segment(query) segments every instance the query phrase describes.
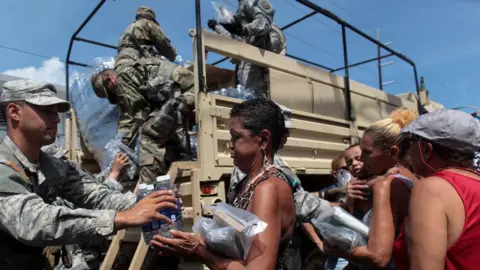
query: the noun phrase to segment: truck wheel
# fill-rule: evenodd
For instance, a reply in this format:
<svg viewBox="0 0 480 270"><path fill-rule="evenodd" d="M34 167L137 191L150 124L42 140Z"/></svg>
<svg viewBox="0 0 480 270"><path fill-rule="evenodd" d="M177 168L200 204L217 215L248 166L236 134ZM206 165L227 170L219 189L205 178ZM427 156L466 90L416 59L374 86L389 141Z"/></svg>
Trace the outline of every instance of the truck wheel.
<svg viewBox="0 0 480 270"><path fill-rule="evenodd" d="M302 270L315 270L324 269L325 265L325 256L318 248L314 248L307 257L304 262Z"/></svg>

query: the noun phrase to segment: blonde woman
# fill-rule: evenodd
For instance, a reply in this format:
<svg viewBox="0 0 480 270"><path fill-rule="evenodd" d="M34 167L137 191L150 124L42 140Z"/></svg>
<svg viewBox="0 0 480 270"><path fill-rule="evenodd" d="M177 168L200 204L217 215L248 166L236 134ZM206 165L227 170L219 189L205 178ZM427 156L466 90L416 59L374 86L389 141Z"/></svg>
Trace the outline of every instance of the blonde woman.
<svg viewBox="0 0 480 270"><path fill-rule="evenodd" d="M400 132L402 128L412 121L417 118L417 113L412 110L400 109L392 113L390 117L376 122L365 131L361 144L362 151L361 160L364 165L364 170L370 175L383 175L376 180L372 187L373 199L373 207L364 217L363 222L370 226L370 231L367 246L358 247L350 253L341 252L331 248L325 242L325 250L347 259L361 269L382 268L395 269L392 254L394 242L399 235L408 211L410 191L416 180L415 175L408 169L408 165L404 157L408 146L404 143ZM367 194L364 190L368 187L358 185L357 190L366 201ZM356 269L351 263L346 269Z"/></svg>

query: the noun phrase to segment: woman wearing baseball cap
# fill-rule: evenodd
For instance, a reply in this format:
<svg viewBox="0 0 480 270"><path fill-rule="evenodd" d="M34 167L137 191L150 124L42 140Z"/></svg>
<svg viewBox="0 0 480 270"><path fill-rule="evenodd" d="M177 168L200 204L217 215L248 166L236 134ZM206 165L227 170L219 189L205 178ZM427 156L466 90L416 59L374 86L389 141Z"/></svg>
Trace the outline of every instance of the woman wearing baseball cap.
<svg viewBox="0 0 480 270"><path fill-rule="evenodd" d="M406 232L396 243L394 250L397 269L426 269L430 270L451 269L480 269L480 176L476 170L472 170L474 155L480 148L480 123L470 115L461 111L451 110L441 110L423 115L401 131L408 138L410 145L408 152L410 163L415 173L422 179L417 182L412 192ZM407 252L406 238L410 244Z"/></svg>

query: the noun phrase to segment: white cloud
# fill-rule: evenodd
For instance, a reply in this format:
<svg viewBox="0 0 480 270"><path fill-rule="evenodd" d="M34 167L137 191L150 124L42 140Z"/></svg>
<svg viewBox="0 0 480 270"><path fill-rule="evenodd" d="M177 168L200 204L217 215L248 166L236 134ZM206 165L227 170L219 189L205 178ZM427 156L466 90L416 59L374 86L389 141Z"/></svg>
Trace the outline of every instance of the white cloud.
<svg viewBox="0 0 480 270"><path fill-rule="evenodd" d="M40 67L33 67L33 66L15 69L4 71L3 73L8 75L37 80L43 80L54 84L65 85L65 67L64 63L60 61L56 56L52 58L44 61Z"/></svg>

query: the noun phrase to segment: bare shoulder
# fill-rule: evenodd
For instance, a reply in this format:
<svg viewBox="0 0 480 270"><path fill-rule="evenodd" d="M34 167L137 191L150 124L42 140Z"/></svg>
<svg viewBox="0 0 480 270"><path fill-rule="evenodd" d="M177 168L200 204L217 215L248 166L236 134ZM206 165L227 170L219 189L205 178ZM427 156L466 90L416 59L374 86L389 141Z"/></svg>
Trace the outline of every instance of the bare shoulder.
<svg viewBox="0 0 480 270"><path fill-rule="evenodd" d="M415 194L422 194L426 196L444 197L449 196L450 192L455 192L455 190L451 184L446 180L440 177L433 176L431 177L427 177L418 181L417 182L413 190Z"/></svg>
<svg viewBox="0 0 480 270"><path fill-rule="evenodd" d="M252 199L253 203L257 205L259 204L273 206L277 207L279 203L289 199L293 200L292 191L288 183L284 180L278 177L272 176L258 184L254 191Z"/></svg>

